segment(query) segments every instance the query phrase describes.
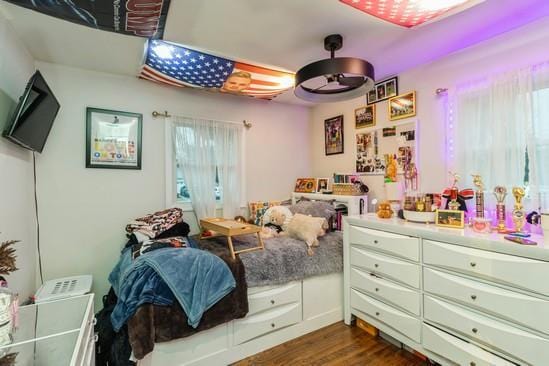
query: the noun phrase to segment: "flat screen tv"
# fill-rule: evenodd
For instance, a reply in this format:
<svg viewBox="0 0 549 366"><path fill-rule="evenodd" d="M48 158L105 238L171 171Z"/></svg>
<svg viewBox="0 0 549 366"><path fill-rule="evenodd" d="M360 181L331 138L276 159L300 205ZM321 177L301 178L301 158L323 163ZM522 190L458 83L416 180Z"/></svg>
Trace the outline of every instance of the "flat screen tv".
<svg viewBox="0 0 549 366"><path fill-rule="evenodd" d="M15 143L27 149L41 153L43 149L59 109L60 105L49 87L40 72L36 71L29 81L24 93L21 97L9 123L3 132L3 136Z"/></svg>

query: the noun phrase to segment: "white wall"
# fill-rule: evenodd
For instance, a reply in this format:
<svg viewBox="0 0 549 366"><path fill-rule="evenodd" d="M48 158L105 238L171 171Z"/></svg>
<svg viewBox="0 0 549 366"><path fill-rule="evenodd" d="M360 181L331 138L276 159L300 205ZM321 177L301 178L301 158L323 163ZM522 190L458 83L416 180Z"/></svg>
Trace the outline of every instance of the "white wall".
<svg viewBox="0 0 549 366"><path fill-rule="evenodd" d="M11 239L16 239L22 242L15 244L18 270L7 278L11 288L18 292L22 301L34 293L36 282L36 244L32 179L32 156L30 152L19 147L0 137L0 241ZM0 130L3 130L10 112L8 111L23 92L27 82L34 71L34 60L18 39L10 25L0 13Z"/></svg>
<svg viewBox="0 0 549 366"><path fill-rule="evenodd" d="M420 127L419 147L420 153L419 161L420 187L424 192L440 192L448 182L445 154L445 137L444 114L441 99L435 95L436 88L451 88L460 83L490 74L549 60L547 49L549 42L549 19L546 18L472 47L447 56L432 63L409 70L399 75L399 90L401 94L413 90L417 90L417 117ZM358 98L350 101L320 105L313 109L311 121L312 138L311 143L313 176L330 176L335 172L354 172L356 155L354 116L354 109L366 105L365 98ZM325 156L324 149L323 120L344 113L345 129L345 153L340 155ZM384 199L383 176L368 176L363 179L371 189L370 199L376 197ZM376 126L389 127L394 124L388 120L387 101L376 104L377 118Z"/></svg>
<svg viewBox="0 0 549 366"><path fill-rule="evenodd" d="M112 75L38 62L37 66L41 71L59 100L62 106L42 155L37 158L44 269L47 278L89 273L93 274L95 283L94 290L100 296L108 290L107 276L118 258L120 249L125 242L124 227L133 218L165 207L165 132L163 119L152 119L152 110L167 110L173 114L235 121L248 120L254 125L247 133L246 172L247 201L288 198L297 177L310 174L309 137L309 112L307 108L197 91L174 89L131 77ZM142 170L85 169L85 111L87 106L143 113L143 153ZM185 221L193 221L194 213L185 213Z"/></svg>

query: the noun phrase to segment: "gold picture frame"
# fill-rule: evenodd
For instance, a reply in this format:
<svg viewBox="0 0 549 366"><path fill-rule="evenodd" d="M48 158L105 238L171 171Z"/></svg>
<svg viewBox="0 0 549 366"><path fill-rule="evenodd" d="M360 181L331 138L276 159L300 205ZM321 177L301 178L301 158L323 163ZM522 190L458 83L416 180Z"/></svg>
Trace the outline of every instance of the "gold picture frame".
<svg viewBox="0 0 549 366"><path fill-rule="evenodd" d="M301 193L316 193L316 178L298 178L295 185L294 192Z"/></svg>
<svg viewBox="0 0 549 366"><path fill-rule="evenodd" d="M436 210L435 215L435 224L440 227L457 228L461 229L464 228L464 211L458 210Z"/></svg>
<svg viewBox="0 0 549 366"><path fill-rule="evenodd" d="M389 99L388 104L388 108L389 120L393 121L412 117L417 115L416 106L416 92L412 91Z"/></svg>
<svg viewBox="0 0 549 366"><path fill-rule="evenodd" d="M376 111L375 104L372 104L355 109L355 129L358 129L370 127L374 127L376 124Z"/></svg>

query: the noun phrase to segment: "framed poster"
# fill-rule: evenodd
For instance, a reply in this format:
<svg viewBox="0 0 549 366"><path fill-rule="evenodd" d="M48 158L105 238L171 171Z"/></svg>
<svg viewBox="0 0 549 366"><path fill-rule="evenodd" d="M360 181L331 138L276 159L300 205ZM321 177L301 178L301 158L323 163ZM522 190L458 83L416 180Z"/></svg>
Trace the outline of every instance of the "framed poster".
<svg viewBox="0 0 549 366"><path fill-rule="evenodd" d="M109 110L93 108L88 107L86 111L86 168L136 169L141 170L142 145L142 114Z"/></svg>
<svg viewBox="0 0 549 366"><path fill-rule="evenodd" d="M342 114L339 116L335 117L325 120L325 155L331 155L340 154L344 153L344 127L343 122L344 118Z"/></svg>
<svg viewBox="0 0 549 366"><path fill-rule="evenodd" d="M355 109L355 128L357 129L375 126L376 122L375 105L371 105Z"/></svg>
<svg viewBox="0 0 549 366"><path fill-rule="evenodd" d="M389 118L391 121L396 120L412 117L416 115L416 92L414 91L408 93L397 96L390 99L388 105L389 111Z"/></svg>
<svg viewBox="0 0 549 366"><path fill-rule="evenodd" d="M369 105L389 99L398 95L398 77L397 76L375 83L373 88L367 95L367 104Z"/></svg>

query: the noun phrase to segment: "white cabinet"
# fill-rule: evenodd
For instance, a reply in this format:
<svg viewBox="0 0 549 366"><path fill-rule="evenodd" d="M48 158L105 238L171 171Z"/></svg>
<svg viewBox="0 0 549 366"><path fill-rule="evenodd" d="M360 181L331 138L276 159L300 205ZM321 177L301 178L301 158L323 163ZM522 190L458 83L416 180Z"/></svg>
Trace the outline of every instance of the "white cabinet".
<svg viewBox="0 0 549 366"><path fill-rule="evenodd" d="M89 294L55 301L19 307L19 326L14 334L13 342L8 345L0 346L0 357L6 354L17 353L15 365L32 365L81 366L91 366L95 364L94 356L95 350L93 294Z"/></svg>
<svg viewBox="0 0 549 366"><path fill-rule="evenodd" d="M381 331L444 365L495 366L522 365L549 365L549 243L542 238L535 238L541 243L534 247L505 242L498 234L486 235L478 234L466 229L442 229L433 225L423 225L405 222L397 219L383 220L373 215L345 217L344 234L344 290L346 322L354 315L371 322Z"/></svg>

